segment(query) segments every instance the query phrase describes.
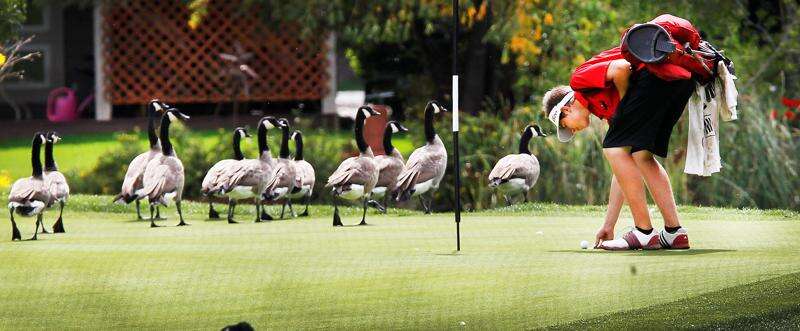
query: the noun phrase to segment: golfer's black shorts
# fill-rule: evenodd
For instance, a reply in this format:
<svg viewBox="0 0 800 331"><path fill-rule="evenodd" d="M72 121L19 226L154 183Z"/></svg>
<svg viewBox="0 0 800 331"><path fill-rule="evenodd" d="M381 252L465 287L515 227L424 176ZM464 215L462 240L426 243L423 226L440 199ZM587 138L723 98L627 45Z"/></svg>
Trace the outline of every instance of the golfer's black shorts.
<svg viewBox="0 0 800 331"><path fill-rule="evenodd" d="M603 142L603 148L624 147L631 147L631 153L644 150L661 157L666 157L671 133L674 126L682 114L686 105L694 90L694 80L665 81L657 77L645 69L634 72L631 76L628 90L620 102L616 112L609 122L609 128Z"/></svg>

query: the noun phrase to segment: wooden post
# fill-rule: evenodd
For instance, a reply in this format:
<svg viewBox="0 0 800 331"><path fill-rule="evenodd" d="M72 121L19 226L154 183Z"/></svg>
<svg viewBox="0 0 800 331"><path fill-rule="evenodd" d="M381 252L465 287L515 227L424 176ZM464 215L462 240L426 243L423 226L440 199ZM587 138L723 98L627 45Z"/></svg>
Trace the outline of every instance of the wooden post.
<svg viewBox="0 0 800 331"><path fill-rule="evenodd" d="M95 80L94 99L95 97L95 119L98 121L110 121L112 117L112 107L105 92L105 86L106 82L104 69L105 61L103 54L103 9L102 1L94 1L93 17L94 19L93 25L94 35L94 58Z"/></svg>
<svg viewBox="0 0 800 331"><path fill-rule="evenodd" d="M322 100L322 115L336 115L336 111L335 98L338 86L337 85L337 50L336 48L337 44L335 32L331 32L328 37L325 43L327 47L327 71L328 77L327 88L327 92Z"/></svg>

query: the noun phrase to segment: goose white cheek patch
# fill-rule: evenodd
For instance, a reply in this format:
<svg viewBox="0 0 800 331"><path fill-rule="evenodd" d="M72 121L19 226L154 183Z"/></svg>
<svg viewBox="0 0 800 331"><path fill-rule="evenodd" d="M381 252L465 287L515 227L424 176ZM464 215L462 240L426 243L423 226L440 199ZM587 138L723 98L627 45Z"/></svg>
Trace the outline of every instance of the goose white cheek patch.
<svg viewBox="0 0 800 331"><path fill-rule="evenodd" d="M397 133L401 130L397 127L398 126L394 124L390 125L392 126L392 131L393 133Z"/></svg>
<svg viewBox="0 0 800 331"><path fill-rule="evenodd" d="M434 113L438 114L441 111L439 106L435 103L432 104L432 105L434 109Z"/></svg>
<svg viewBox="0 0 800 331"><path fill-rule="evenodd" d="M363 109L361 110L365 117L366 118L367 118L371 117L371 113L367 110L365 109Z"/></svg>
<svg viewBox="0 0 800 331"><path fill-rule="evenodd" d="M170 121L175 121L176 119L175 115L171 112L168 112L167 114Z"/></svg>

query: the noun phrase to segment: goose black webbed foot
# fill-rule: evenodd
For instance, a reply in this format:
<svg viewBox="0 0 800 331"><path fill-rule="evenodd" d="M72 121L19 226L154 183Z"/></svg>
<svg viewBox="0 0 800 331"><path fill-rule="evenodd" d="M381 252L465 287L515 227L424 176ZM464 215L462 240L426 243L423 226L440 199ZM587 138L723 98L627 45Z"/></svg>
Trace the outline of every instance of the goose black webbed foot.
<svg viewBox="0 0 800 331"><path fill-rule="evenodd" d="M211 219L219 219L220 217L219 213L212 207L209 208L208 218Z"/></svg>
<svg viewBox="0 0 800 331"><path fill-rule="evenodd" d="M339 214L338 207L335 207L333 218L333 225L334 227L339 226L343 226L341 219Z"/></svg>
<svg viewBox="0 0 800 331"><path fill-rule="evenodd" d="M378 201L374 200L370 200L367 202L369 206L374 208L378 210L380 212L385 214L386 212L386 208L379 203Z"/></svg>
<svg viewBox="0 0 800 331"><path fill-rule="evenodd" d="M56 233L65 233L65 230L63 225L63 221L61 217L59 217L55 224L53 226L53 232Z"/></svg>

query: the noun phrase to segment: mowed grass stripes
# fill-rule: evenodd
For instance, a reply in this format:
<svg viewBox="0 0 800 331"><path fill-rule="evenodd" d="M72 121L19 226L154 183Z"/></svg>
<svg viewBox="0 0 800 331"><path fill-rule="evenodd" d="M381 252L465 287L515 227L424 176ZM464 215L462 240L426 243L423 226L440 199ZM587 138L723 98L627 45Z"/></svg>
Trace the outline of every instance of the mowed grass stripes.
<svg viewBox="0 0 800 331"><path fill-rule="evenodd" d="M591 240L601 221L602 208L534 204L481 213L465 214L462 226L463 252L456 253L452 214L421 215L415 212L391 210L388 215L368 214L370 226L332 228L329 207L311 206L312 218L251 224L251 205L237 207L238 224L204 220L207 205L187 202L186 219L192 226L150 229L147 222L134 220L133 207L109 206L110 197L75 196L65 213L66 234L40 236L40 241L10 242L10 222L0 221L0 328L216 329L244 320L261 329L441 329L476 328L525 329L551 326L580 321L597 321L600 327L615 320L614 314L634 310L658 323L671 321L662 309L647 308L667 306L717 291L747 290L751 284L800 271L796 239L800 234L800 221L794 212L691 208L682 208L685 225L690 231L692 251L623 252L613 253L578 249L579 240ZM345 225L358 223L360 212L355 208L343 209ZM17 218L24 237L32 235L34 219ZM170 219L158 223L169 226L178 223L173 207L161 212ZM47 214L46 225L51 226L56 214ZM760 305L762 314L772 308ZM632 222L625 218L619 228ZM748 309L744 303L736 313ZM744 297L754 302L752 293Z"/></svg>

